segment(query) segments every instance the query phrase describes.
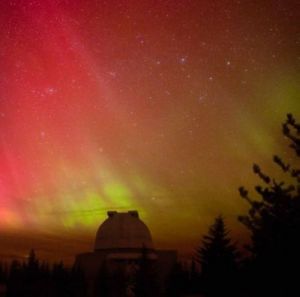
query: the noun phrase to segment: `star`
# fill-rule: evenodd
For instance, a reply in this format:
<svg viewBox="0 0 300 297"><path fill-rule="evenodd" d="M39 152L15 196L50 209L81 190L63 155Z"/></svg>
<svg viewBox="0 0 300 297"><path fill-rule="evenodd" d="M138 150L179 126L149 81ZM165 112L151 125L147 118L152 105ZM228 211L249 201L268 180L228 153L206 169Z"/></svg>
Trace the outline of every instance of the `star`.
<svg viewBox="0 0 300 297"><path fill-rule="evenodd" d="M47 87L45 90L45 94L50 95L55 95L53 94L57 93L57 89L54 87Z"/></svg>
<svg viewBox="0 0 300 297"><path fill-rule="evenodd" d="M180 56L179 63L181 64L185 64L187 61L187 56L182 56L181 58Z"/></svg>
<svg viewBox="0 0 300 297"><path fill-rule="evenodd" d="M205 95L201 95L198 97L198 101L201 102L205 99L206 96Z"/></svg>
<svg viewBox="0 0 300 297"><path fill-rule="evenodd" d="M107 73L109 74L109 75L114 78L116 77L116 72L111 71Z"/></svg>

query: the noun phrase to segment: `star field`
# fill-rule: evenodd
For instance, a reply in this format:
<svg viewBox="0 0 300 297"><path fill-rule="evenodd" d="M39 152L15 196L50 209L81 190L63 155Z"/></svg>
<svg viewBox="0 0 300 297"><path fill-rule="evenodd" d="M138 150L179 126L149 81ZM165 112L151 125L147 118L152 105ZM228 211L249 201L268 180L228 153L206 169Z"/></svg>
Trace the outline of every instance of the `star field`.
<svg viewBox="0 0 300 297"><path fill-rule="evenodd" d="M268 170L272 170L271 156L276 153L289 156L281 136L280 125L288 111L299 117L299 51L297 6L295 1L136 1L57 0L33 1L1 1L0 9L0 229L3 234L11 233L26 237L28 233L45 235L32 235L37 249L44 250L43 239L60 234L74 238L85 232L89 241L108 209L138 209L152 231L155 241L162 246L173 245L188 251L217 214L223 213L233 232L239 236L241 230L235 218L246 208L236 190L241 185L252 185L256 182L251 172L251 164L258 161ZM55 239L48 245L48 251L55 251ZM0 254L7 254L12 247L5 245ZM29 243L13 254L31 247Z"/></svg>

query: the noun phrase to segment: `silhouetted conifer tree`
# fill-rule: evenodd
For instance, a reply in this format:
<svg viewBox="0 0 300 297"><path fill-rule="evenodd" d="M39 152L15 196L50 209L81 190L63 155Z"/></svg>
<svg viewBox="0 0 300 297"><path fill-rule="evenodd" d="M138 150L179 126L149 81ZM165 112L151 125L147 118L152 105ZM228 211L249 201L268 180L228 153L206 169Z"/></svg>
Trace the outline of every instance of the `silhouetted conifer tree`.
<svg viewBox="0 0 300 297"><path fill-rule="evenodd" d="M79 267L73 266L70 272L70 286L71 296L76 297L82 297L86 296L87 290L86 282L85 281L84 272Z"/></svg>
<svg viewBox="0 0 300 297"><path fill-rule="evenodd" d="M41 276L40 273L40 266L39 261L36 256L35 251L32 249L29 253L28 259L26 263L24 263L24 270L26 277L26 281L29 282L36 282L39 277Z"/></svg>
<svg viewBox="0 0 300 297"><path fill-rule="evenodd" d="M7 284L7 296L10 297L22 297L23 295L24 280L23 282L24 273L23 270L22 265L19 261L15 260L13 261L12 261L9 268L9 272Z"/></svg>
<svg viewBox="0 0 300 297"><path fill-rule="evenodd" d="M236 287L235 280L237 269L237 265L238 253L235 245L231 241L228 235L228 231L226 230L223 218L220 216L215 219L214 224L209 229L208 234L203 237L202 244L196 251L197 256L197 260L201 266L202 291L208 296L234 296L236 293Z"/></svg>
<svg viewBox="0 0 300 297"><path fill-rule="evenodd" d="M0 263L0 283L6 283L7 281L8 276L7 265L5 263L1 262Z"/></svg>
<svg viewBox="0 0 300 297"><path fill-rule="evenodd" d="M70 295L69 280L69 276L68 272L65 268L63 262L61 262L53 265L52 274L52 278L54 286L54 289L56 296L61 297L67 296Z"/></svg>
<svg viewBox="0 0 300 297"><path fill-rule="evenodd" d="M75 267L71 269L65 267L62 262L54 265L50 270L48 263L44 262L41 265L35 254L34 250L31 250L28 257L27 261L22 263L18 261L12 261L8 270L5 283L7 286L7 297L86 297L86 290L84 278L82 271Z"/></svg>
<svg viewBox="0 0 300 297"><path fill-rule="evenodd" d="M291 114L287 114L287 119L282 127L284 136L290 140L290 146L296 154L295 160L290 163L285 163L279 156L274 156L273 160L283 172L283 181L278 181L263 172L258 165L254 164L253 169L254 173L260 178L263 184L254 187L260 198L260 200L254 200L248 196L248 192L245 188L239 187L240 194L250 205L250 209L247 215L238 218L251 232L252 243L250 247L252 254L252 268L249 287L253 289L252 296L262 295L267 296L300 296L300 286L298 280L298 275L293 271L299 271L300 263L300 170L299 166L300 148L300 125L295 120Z"/></svg>

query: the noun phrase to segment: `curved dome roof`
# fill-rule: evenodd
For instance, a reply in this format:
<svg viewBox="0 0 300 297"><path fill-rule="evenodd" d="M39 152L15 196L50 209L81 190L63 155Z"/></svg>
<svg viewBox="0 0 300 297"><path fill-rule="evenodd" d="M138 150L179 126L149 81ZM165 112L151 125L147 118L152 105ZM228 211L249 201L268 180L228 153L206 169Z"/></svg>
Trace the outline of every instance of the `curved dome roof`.
<svg viewBox="0 0 300 297"><path fill-rule="evenodd" d="M149 248L153 248L152 238L150 232L148 228L139 218L137 211L130 211L126 213L121 213L114 211L108 211L108 217L100 226L98 230L96 235L95 246L95 250L112 249L142 248L144 247Z"/></svg>

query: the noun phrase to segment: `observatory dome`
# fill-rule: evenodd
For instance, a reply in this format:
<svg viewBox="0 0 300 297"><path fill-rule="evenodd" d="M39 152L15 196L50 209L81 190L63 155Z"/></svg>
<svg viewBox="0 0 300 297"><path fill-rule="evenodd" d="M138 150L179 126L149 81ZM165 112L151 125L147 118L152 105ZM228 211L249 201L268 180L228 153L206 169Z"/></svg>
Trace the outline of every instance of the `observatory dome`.
<svg viewBox="0 0 300 297"><path fill-rule="evenodd" d="M140 249L144 247L149 249L153 248L152 238L149 230L147 226L140 219L137 211L120 212L112 211L107 212L108 217L100 226L98 230L96 235L95 246L95 250L120 249Z"/></svg>

